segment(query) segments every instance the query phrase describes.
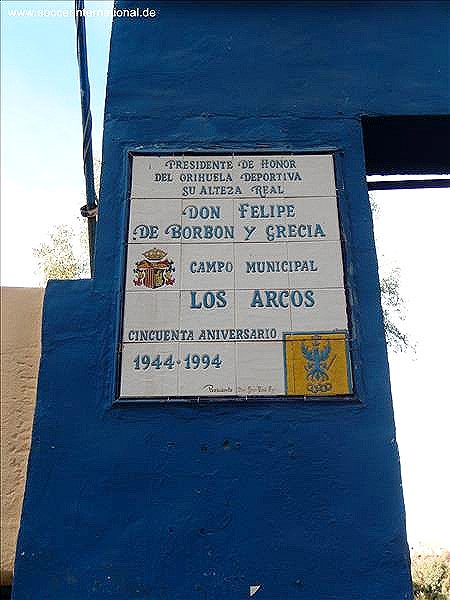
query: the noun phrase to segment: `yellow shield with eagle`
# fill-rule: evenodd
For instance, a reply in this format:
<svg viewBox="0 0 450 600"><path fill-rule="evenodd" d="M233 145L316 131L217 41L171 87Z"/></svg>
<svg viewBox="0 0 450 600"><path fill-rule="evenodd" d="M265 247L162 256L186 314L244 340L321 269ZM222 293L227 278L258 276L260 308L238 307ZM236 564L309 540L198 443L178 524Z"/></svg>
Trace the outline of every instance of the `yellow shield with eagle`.
<svg viewBox="0 0 450 600"><path fill-rule="evenodd" d="M348 395L352 393L352 383L348 339L348 332L325 332L321 333L285 333L284 338L285 368L286 380L286 395L301 396L323 396Z"/></svg>

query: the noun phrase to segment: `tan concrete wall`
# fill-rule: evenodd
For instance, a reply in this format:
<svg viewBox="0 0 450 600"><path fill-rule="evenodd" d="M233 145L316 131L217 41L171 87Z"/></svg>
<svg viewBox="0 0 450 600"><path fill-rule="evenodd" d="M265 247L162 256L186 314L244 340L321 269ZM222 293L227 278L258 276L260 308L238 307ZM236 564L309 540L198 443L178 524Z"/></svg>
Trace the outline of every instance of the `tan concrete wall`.
<svg viewBox="0 0 450 600"><path fill-rule="evenodd" d="M1 473L1 487L0 578L3 585L9 584L12 578L14 557L22 503L34 410L37 376L40 354L40 342L43 290L38 288L1 288Z"/></svg>

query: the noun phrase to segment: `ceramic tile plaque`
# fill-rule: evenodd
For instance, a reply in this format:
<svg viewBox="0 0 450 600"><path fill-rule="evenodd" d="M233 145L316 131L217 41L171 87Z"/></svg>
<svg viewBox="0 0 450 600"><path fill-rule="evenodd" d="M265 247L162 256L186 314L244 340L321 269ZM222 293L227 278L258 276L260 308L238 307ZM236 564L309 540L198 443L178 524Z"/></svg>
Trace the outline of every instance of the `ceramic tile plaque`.
<svg viewBox="0 0 450 600"><path fill-rule="evenodd" d="M333 158L332 154L240 155L133 156L132 165L120 364L120 399L156 401L206 398L323 397L351 395L352 387L347 310Z"/></svg>

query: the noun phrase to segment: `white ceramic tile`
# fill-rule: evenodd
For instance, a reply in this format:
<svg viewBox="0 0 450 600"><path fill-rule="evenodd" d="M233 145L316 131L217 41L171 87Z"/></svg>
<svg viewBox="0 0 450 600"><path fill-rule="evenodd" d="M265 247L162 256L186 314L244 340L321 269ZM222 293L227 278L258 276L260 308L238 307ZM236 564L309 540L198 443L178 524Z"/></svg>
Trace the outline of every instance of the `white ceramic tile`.
<svg viewBox="0 0 450 600"><path fill-rule="evenodd" d="M149 192L154 178L154 172L158 171L160 167L160 158L152 156L138 157L136 156L132 158L131 171L131 198L148 198L152 197Z"/></svg>
<svg viewBox="0 0 450 600"><path fill-rule="evenodd" d="M242 290L236 292L236 328L241 329L255 329L263 331L262 339L275 339L281 340L283 332L291 330L291 325L290 308L258 307L252 308L251 305L256 290ZM276 338L271 335L264 333L274 329L276 332ZM265 299L265 288L260 290L261 294L261 298Z"/></svg>
<svg viewBox="0 0 450 600"><path fill-rule="evenodd" d="M129 243L156 244L180 243L179 239L172 237L171 233L174 229L167 229L172 225L181 224L181 199L131 199L130 204L129 233L128 239Z"/></svg>
<svg viewBox="0 0 450 600"><path fill-rule="evenodd" d="M182 198L182 215L181 217L182 229L172 228L170 231L172 235L180 235L183 244L197 244L226 243L232 244L235 238L233 198L219 198L213 199L186 199Z"/></svg>
<svg viewBox="0 0 450 600"><path fill-rule="evenodd" d="M328 197L309 197L293 198L289 199L289 204L294 205L295 216L288 216L285 222L289 225L293 224L297 226L297 231L293 230L297 237L288 237L286 241L302 241L306 242L325 241L335 241L340 239L337 203L336 195ZM287 235L291 232L288 229Z"/></svg>
<svg viewBox="0 0 450 600"><path fill-rule="evenodd" d="M213 288L209 290L186 290L181 292L180 309L180 328L185 329L193 329L196 339L202 329L229 329L235 327L235 307L234 290L222 290ZM220 293L220 298L217 297L216 293ZM206 307L211 305L211 309ZM226 302L225 306L221 305Z"/></svg>
<svg viewBox="0 0 450 600"><path fill-rule="evenodd" d="M298 289L313 288L332 288L343 287L343 278L342 255L340 242L331 242L312 242L308 244L303 244L300 242L287 244L287 253L289 273L289 287Z"/></svg>
<svg viewBox="0 0 450 600"><path fill-rule="evenodd" d="M180 298L180 291L155 290L154 294L139 291L126 293L124 305L124 321L122 337L124 342L135 342L144 341L155 342L168 341L160 337L170 335L164 331L179 330Z"/></svg>
<svg viewBox="0 0 450 600"><path fill-rule="evenodd" d="M205 244L184 244L182 248L182 257L180 270L181 276L181 289L186 290L193 290L200 289L204 290L213 289L233 289L235 276L234 251L233 244L227 244L211 243L206 246Z"/></svg>
<svg viewBox="0 0 450 600"><path fill-rule="evenodd" d="M121 385L120 392L122 397L147 398L165 398L178 395L178 383L180 367L177 342L173 344L123 344L121 367ZM152 365L153 361L157 361L159 356L160 366L158 370L156 362Z"/></svg>
<svg viewBox="0 0 450 600"><path fill-rule="evenodd" d="M215 198L220 197L279 198L306 196L335 196L335 188L333 160L331 154L315 155L303 155L281 155L229 156L215 156L211 155L176 157L137 156L133 158L132 173L132 198ZM198 181L199 175L215 180L207 182Z"/></svg>
<svg viewBox="0 0 450 600"><path fill-rule="evenodd" d="M217 192L223 186L233 185L234 182L227 181L227 173L232 172L233 156L182 156L162 157L152 156L137 156L133 158L132 179L132 196L144 198L187 197L208 197L209 186L213 186ZM226 192L213 195L223 196L227 196ZM200 181L205 177L211 181Z"/></svg>
<svg viewBox="0 0 450 600"><path fill-rule="evenodd" d="M280 264L288 259L287 244L249 243L235 244L235 255L236 285L237 289L274 288L282 289L289 287L289 280L288 273L281 271ZM271 268L274 269L280 268L280 272L269 272ZM264 271L259 274L258 270Z"/></svg>
<svg viewBox="0 0 450 600"><path fill-rule="evenodd" d="M239 157L239 161L250 159L254 161L254 169L239 168L239 177L241 181L251 177L254 181L244 183L244 194L253 197L267 197L276 198L306 196L331 196L335 194L334 171L332 155L300 155L258 155L251 157ZM300 181L289 181L290 176L296 177L296 172L302 177ZM277 189L279 185L280 192L275 193L273 188ZM270 181L272 174L276 180ZM280 161L283 166L277 166ZM278 181L278 175L282 176Z"/></svg>
<svg viewBox="0 0 450 600"><path fill-rule="evenodd" d="M348 328L347 321L345 293L343 289L313 289L314 306L307 308L303 305L298 308L292 308L292 327L291 331L296 332L331 331L336 329L340 330Z"/></svg>
<svg viewBox="0 0 450 600"><path fill-rule="evenodd" d="M236 241L248 243L264 242L268 242L268 232L276 229L277 225L286 226L286 215L295 212L295 208L289 199L270 198L236 198L234 202L234 211L235 233Z"/></svg>
<svg viewBox="0 0 450 600"><path fill-rule="evenodd" d="M240 219L239 217L235 217L235 237L237 242L247 243L268 242L270 237L270 243L285 242L286 238L281 238L275 237L280 228L286 228L286 224L284 220L280 219L276 220L272 219L268 220L258 220ZM286 231L286 229L281 229L281 231Z"/></svg>
<svg viewBox="0 0 450 600"><path fill-rule="evenodd" d="M180 371L180 395L197 397L202 396L215 397L236 395L235 356L235 343L212 344L206 343L180 343L180 357L182 364ZM199 368L195 369L194 356L199 356L201 360L209 360L202 357L209 357L210 364L207 369L202 361ZM217 356L220 363L219 369L211 363ZM188 356L190 356L190 368L188 368Z"/></svg>
<svg viewBox="0 0 450 600"><path fill-rule="evenodd" d="M127 248L126 289L132 291L141 291L150 294L157 294L164 290L180 290L180 284L181 244L167 244L149 243L147 244L129 244ZM135 271L138 263L147 259L144 255L147 251L151 251L154 249L160 250L166 253L165 259L172 261L172 271L169 276L175 281L172 285L166 284L156 288L148 287L151 283L151 280L145 279L140 280L138 275Z"/></svg>
<svg viewBox="0 0 450 600"><path fill-rule="evenodd" d="M285 395L284 365L283 342L279 341L277 342L240 342L236 343L237 386L238 396L278 395Z"/></svg>
<svg viewBox="0 0 450 600"><path fill-rule="evenodd" d="M287 198L283 200L270 198L254 200L247 199L235 200L235 236L237 242L256 242L283 243L331 241L340 240L336 197L304 197L302 198ZM279 216L271 217L274 213ZM251 214L257 215L252 219Z"/></svg>

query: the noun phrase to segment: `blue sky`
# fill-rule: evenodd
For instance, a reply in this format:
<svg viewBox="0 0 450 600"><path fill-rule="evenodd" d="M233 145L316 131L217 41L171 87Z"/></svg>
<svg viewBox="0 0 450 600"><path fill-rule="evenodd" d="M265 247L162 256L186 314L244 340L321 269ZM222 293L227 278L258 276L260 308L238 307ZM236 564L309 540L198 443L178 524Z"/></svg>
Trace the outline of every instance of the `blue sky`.
<svg viewBox="0 0 450 600"><path fill-rule="evenodd" d="M34 272L32 249L44 241L54 225L76 222L84 197L80 104L74 21L72 17L12 17L7 14L12 9L72 9L73 2L20 2L2 1L2 284L12 286L38 286L40 277ZM444 258L448 251L448 239L431 223L450 223L450 206L448 190L424 190L416 191L379 192L376 196L381 209L377 224L378 247L382 269L400 266L402 270L402 293L409 309L405 327L417 345L417 354L390 355L391 375L407 512L408 536L412 547L421 543L450 547L450 523L448 517L450 494L448 479L448 426L450 415L448 399L442 391L448 365L446 341L450 336L447 308L448 288ZM88 49L92 104L94 156L100 156L111 16L87 18ZM112 9L112 2L88 2L86 6L92 9Z"/></svg>
<svg viewBox="0 0 450 600"><path fill-rule="evenodd" d="M70 17L19 17L9 16L11 10L26 9L37 11L44 8L71 9L74 2L15 2L1 2L2 19L2 282L6 285L39 285L39 277L30 271L25 281L16 267L17 263L33 265L32 248L39 244L53 225L75 221L83 201L84 184L82 161L82 145L80 99L76 53L74 19ZM91 84L94 156L100 157L105 89L111 18L98 16L87 19L89 65ZM112 2L86 2L88 8L112 8Z"/></svg>

